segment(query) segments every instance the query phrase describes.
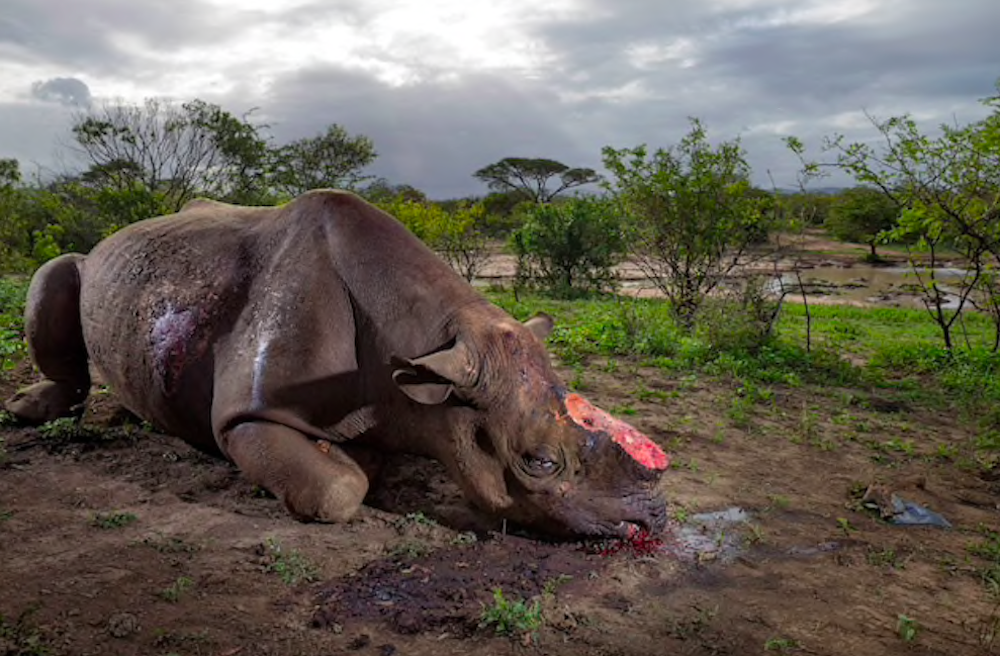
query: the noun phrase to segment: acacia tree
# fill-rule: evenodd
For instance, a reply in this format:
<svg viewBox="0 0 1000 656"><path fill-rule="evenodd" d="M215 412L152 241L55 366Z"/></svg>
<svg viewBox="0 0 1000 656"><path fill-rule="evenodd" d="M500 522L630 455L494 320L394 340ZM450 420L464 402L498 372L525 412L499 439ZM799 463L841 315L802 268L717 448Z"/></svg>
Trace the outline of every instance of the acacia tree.
<svg viewBox="0 0 1000 656"><path fill-rule="evenodd" d="M938 324L947 350L954 348L950 329L967 301L974 300L968 293L977 287L987 306L1000 295L993 272L1000 268L1000 84L998 80L998 95L981 101L994 111L984 119L964 125L940 125L940 136L932 137L921 131L912 117L905 115L880 120L868 115L880 138L878 145L865 142L847 142L841 134L827 139L824 147L836 155L834 166L850 174L860 183L875 187L902 210L898 226L891 234L892 238L917 239L917 246L931 256L931 266L925 272L921 261L911 257L911 263L924 289L924 301L928 311ZM936 275L934 267L939 249L946 241L961 250L969 263L967 275L959 287L957 307L951 309L949 296ZM1000 335L1000 322L994 327Z"/></svg>
<svg viewBox="0 0 1000 656"><path fill-rule="evenodd" d="M704 300L736 267L749 261L750 247L768 227L761 196L751 193L750 167L738 140L724 142L713 148L700 121L691 118L691 130L675 146L649 153L645 145L619 150L608 147L603 148L604 164L614 179L608 186L618 199L631 227L631 252L637 263L655 286L671 301L672 312L680 325L690 329Z"/></svg>
<svg viewBox="0 0 1000 656"><path fill-rule="evenodd" d="M76 151L91 165L88 172L90 180L101 186L124 190L141 186L152 192L162 194L171 209L177 209L198 194L243 201L248 191L259 185L265 176L268 148L257 127L244 119L238 119L218 106L199 100L178 104L150 97L143 104L109 103L86 110L76 116L72 128Z"/></svg>
<svg viewBox="0 0 1000 656"><path fill-rule="evenodd" d="M372 139L362 135L352 136L341 126L332 123L322 134L297 140L275 150L272 183L280 191L290 196L295 196L311 189L324 188L352 189L373 176L363 176L360 171L374 161L377 156Z"/></svg>
<svg viewBox="0 0 1000 656"><path fill-rule="evenodd" d="M592 168L572 168L565 164L551 159L508 157L480 169L472 175L486 183L491 190L498 192L521 192L527 200L536 203L547 203L564 191L587 184L598 182L600 178ZM550 184L555 184L554 188L550 188Z"/></svg>

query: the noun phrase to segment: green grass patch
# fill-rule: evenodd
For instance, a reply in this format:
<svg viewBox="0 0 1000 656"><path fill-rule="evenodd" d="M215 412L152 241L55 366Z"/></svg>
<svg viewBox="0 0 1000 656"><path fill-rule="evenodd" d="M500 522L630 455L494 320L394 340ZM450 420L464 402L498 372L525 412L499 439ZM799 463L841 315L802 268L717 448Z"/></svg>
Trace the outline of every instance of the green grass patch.
<svg viewBox="0 0 1000 656"><path fill-rule="evenodd" d="M512 600L506 597L501 588L496 588L493 592L493 604L483 608L480 625L484 628L493 627L496 634L506 636L515 636L533 632L540 628L543 621L540 602L536 600L533 604L529 605L526 601L518 599Z"/></svg>
<svg viewBox="0 0 1000 656"><path fill-rule="evenodd" d="M135 514L126 512L113 512L111 513L98 513L93 516L92 520L92 524L97 527L103 529L113 529L122 528L139 520Z"/></svg>
<svg viewBox="0 0 1000 656"><path fill-rule="evenodd" d="M27 347L24 336L23 314L29 281L26 277L2 276L0 280L0 376L11 370L27 354Z"/></svg>
<svg viewBox="0 0 1000 656"><path fill-rule="evenodd" d="M522 321L540 310L556 318L556 329L548 341L550 350L574 370L573 388L586 388L585 364L593 355L608 358L613 370L620 368L624 357L671 372L698 373L737 380L738 384L848 386L878 387L895 390L902 400L944 409L956 403L968 409L983 425L983 445L1000 448L1000 355L992 352L994 328L986 316L969 312L955 332L955 351L946 351L937 325L925 310L900 308L862 308L850 306L811 306L811 343L807 349L805 308L799 304L785 303L771 339L753 348L741 348L738 341L722 345L710 343L704 335L713 331L681 332L673 322L667 302L659 299L636 299L604 296L568 301L521 294L518 300L511 293L492 291L489 298Z"/></svg>

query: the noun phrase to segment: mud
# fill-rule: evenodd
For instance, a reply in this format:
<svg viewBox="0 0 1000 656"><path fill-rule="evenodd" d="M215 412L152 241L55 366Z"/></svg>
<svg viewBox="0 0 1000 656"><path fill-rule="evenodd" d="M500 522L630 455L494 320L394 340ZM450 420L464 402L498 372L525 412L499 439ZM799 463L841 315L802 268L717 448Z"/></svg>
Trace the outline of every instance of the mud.
<svg viewBox="0 0 1000 656"><path fill-rule="evenodd" d="M775 387L772 399L747 409L738 425L731 417L738 390L728 381L680 375L622 360L612 369L596 359L576 379L588 398L628 420L663 449L672 460L664 482L673 520L667 532L626 543L549 543L483 517L468 508L440 466L423 458L393 458L357 520L342 526L299 523L289 516L275 499L246 483L235 469L131 418L106 391L96 387L83 416L83 430L61 432L0 426L7 456L0 467L0 654L269 656L300 654L497 654L610 655L796 653L868 656L895 654L981 655L1000 652L1000 612L984 581L992 562L980 551L988 529L1000 527L1000 480L973 449L980 428L954 411L922 407L891 390ZM874 482L947 518L953 528L892 526L861 506L858 493ZM509 601L538 606L542 623L534 630L503 637L481 622L497 588ZM0 383L1 396L36 378L24 365ZM913 642L900 637L900 615L919 623Z"/></svg>

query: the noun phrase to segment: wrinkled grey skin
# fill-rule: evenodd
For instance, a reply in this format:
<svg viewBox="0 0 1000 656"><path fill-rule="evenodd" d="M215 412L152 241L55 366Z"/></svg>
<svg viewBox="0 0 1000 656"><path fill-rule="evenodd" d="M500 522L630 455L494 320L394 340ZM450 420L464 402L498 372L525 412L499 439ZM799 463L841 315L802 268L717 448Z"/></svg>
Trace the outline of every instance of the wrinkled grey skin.
<svg viewBox="0 0 1000 656"><path fill-rule="evenodd" d="M206 201L193 201L179 213L134 224L98 244L89 255L64 255L38 269L29 288L26 323L31 356L46 378L9 399L7 409L24 421L41 422L69 414L90 392L89 361L126 407L140 417L202 449L229 457L249 480L273 492L297 518L328 522L348 521L358 510L369 488L368 454L403 451L441 460L472 502L487 511L555 535L627 535L638 526L658 531L665 523L665 504L655 487L663 471L639 465L605 434L566 420L565 387L552 369L542 342L553 326L545 315L520 323L490 303L393 218L349 193L324 190L308 193L279 208L247 208Z"/></svg>

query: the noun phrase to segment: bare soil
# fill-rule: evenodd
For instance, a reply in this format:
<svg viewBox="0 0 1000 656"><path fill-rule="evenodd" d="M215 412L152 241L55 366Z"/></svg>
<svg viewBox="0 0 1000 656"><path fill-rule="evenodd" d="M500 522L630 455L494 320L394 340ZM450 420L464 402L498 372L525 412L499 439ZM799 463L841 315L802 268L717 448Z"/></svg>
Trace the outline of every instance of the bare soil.
<svg viewBox="0 0 1000 656"><path fill-rule="evenodd" d="M642 428L671 453L674 462L664 484L676 517L660 549L640 550L605 544L549 543L484 523L465 507L457 489L432 460L396 457L358 520L339 526L298 523L276 501L245 483L233 467L132 422L111 395L95 390L83 419L90 435L45 437L36 429L2 427L7 453L0 470L0 636L0 654L107 654L249 656L296 654L598 654L605 655L797 653L843 655L992 653L999 614L980 577L986 562L968 552L983 525L997 529L1000 486L979 468L935 456L939 445L967 445L974 432L947 410L925 410L884 390L777 388L772 400L747 406L736 387L716 380L680 377L621 361L613 367L594 360L583 376L584 394ZM860 507L856 495L872 482L943 514L954 528L894 526ZM505 638L478 624L497 587L509 600L538 600L544 621L536 632ZM707 538L708 546L691 551L669 548L697 513L737 506L751 517ZM26 363L0 386L0 398L35 378ZM900 614L920 623L915 639L906 642L899 633Z"/></svg>

